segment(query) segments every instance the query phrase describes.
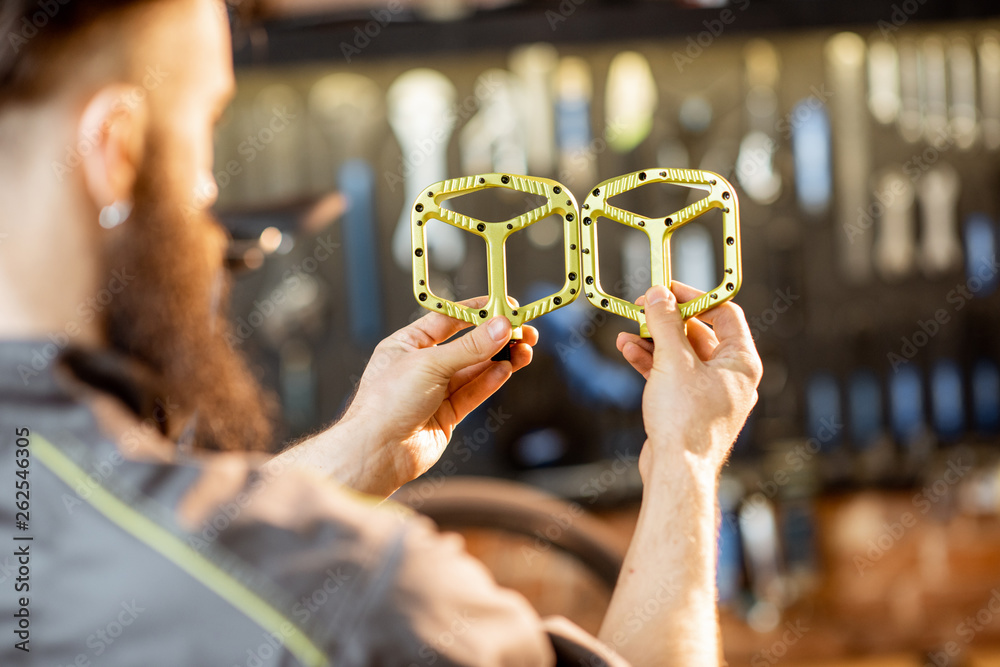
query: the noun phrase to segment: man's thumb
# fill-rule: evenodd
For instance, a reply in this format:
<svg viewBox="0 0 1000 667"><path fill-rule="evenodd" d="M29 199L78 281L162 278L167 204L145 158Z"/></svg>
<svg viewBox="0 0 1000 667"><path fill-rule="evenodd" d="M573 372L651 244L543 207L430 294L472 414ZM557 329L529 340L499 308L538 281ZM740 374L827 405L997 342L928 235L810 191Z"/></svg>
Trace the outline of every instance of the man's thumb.
<svg viewBox="0 0 1000 667"><path fill-rule="evenodd" d="M690 345L686 337L684 321L680 313L675 295L667 288L663 286L653 286L647 291L644 305L647 328L654 341L657 350L674 349L679 345L686 347Z"/></svg>
<svg viewBox="0 0 1000 667"><path fill-rule="evenodd" d="M465 335L450 343L435 347L437 363L441 369L450 375L470 366L490 359L510 341L511 325L505 317L500 316L494 318Z"/></svg>

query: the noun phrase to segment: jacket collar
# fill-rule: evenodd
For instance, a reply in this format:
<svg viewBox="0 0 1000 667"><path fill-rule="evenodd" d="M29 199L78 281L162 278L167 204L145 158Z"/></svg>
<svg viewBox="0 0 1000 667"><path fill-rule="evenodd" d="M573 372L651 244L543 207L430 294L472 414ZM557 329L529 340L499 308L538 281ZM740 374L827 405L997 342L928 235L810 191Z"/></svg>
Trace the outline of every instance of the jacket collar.
<svg viewBox="0 0 1000 667"><path fill-rule="evenodd" d="M79 383L117 398L141 419L152 418L165 434L170 429L158 399L160 383L155 373L136 360L122 353L106 348L85 348L71 345L61 350L53 341L45 339L0 341L0 402L58 402L79 400Z"/></svg>

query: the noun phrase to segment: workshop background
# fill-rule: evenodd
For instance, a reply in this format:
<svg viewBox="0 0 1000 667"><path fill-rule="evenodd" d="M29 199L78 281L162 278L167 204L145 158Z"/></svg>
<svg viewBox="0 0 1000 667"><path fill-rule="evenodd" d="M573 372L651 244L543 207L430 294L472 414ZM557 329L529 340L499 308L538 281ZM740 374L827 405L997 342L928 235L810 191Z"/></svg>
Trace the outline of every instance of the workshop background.
<svg viewBox="0 0 1000 667"><path fill-rule="evenodd" d="M597 182L646 167L712 169L735 184L741 211L743 286L736 299L748 315L766 369L757 404L722 479L719 585L725 655L732 665L1000 665L1000 300L996 257L1000 195L1000 5L970 0L742 0L676 1L531 0L324 2L265 2L265 18L233 29L239 92L217 134L218 213L232 231L235 334L283 405L281 431L286 440L317 430L340 415L377 341L425 312L413 297L409 235L410 205L424 187L441 179L494 171L556 178L582 199ZM644 438L640 410L642 381L614 349L616 334L637 325L595 308L582 299L533 323L542 332L533 363L461 425L444 460L397 497L458 531L503 583L523 591L542 613L562 613L596 632L636 517L641 488L635 461ZM509 293L523 302L553 292L563 281L563 228L547 219L507 242ZM431 288L457 300L487 292L484 242L441 225L428 230ZM614 293L633 300L650 285L647 238L603 219L598 222L602 281ZM708 216L674 234L673 277L706 290L719 282L722 254L721 217ZM630 195L629 208L649 216L666 216L698 198L675 186L649 185ZM514 217L536 205L495 191L468 196L454 208L492 222Z"/></svg>

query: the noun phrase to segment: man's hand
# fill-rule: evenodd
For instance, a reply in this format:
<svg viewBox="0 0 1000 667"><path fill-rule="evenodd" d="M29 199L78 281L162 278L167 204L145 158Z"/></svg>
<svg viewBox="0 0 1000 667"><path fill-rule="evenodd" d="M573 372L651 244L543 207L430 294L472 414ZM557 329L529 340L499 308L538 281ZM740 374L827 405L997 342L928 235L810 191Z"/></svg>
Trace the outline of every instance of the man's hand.
<svg viewBox="0 0 1000 667"><path fill-rule="evenodd" d="M716 607L715 572L717 542L717 487L719 471L755 400L762 367L743 313L734 303L723 304L684 324L677 307L677 298L689 300L701 295L692 288L673 282L676 297L664 287L652 287L642 300L652 341L621 333L616 344L627 361L648 379L642 402L647 437L639 462L644 488L638 522L599 636L637 667L648 665L677 665L715 667L720 664L719 629ZM638 623L635 617L635 609L652 610Z"/></svg>
<svg viewBox="0 0 1000 667"><path fill-rule="evenodd" d="M653 340L626 333L619 334L616 344L626 360L648 380L643 399L644 422L650 446L644 449L643 471L649 470L651 456L670 458L679 454L678 446L686 445L716 470L720 468L757 398L756 388L762 374L762 366L742 310L732 302L722 304L685 323L677 307L677 300L687 301L702 296L700 292L674 280L673 293L664 287L653 287L637 303L645 307L647 324Z"/></svg>
<svg viewBox="0 0 1000 667"><path fill-rule="evenodd" d="M490 359L510 342L511 325L507 319L499 316L452 342L444 342L471 325L438 313L430 313L382 341L375 350L359 384L356 395L341 420L331 428L283 453L280 458L309 466L333 476L357 490L384 497L428 470L442 455L457 424L505 383L512 373L530 363L539 332L531 326L523 325L523 339L511 348L511 361L494 362ZM488 299L482 296L462 304L480 308Z"/></svg>
<svg viewBox="0 0 1000 667"><path fill-rule="evenodd" d="M538 340L537 330L529 326L522 327L524 338L511 349L511 361L493 362L491 358L509 343L511 327L506 317L496 317L468 334L446 344L441 344L470 325L439 313L429 313L409 326L398 331L378 345L362 378L356 395L343 420L365 425L372 438L394 449L396 487L421 475L441 457L457 424L504 384L513 372L527 365L532 359L532 347ZM486 303L485 297L462 304L478 307Z"/></svg>

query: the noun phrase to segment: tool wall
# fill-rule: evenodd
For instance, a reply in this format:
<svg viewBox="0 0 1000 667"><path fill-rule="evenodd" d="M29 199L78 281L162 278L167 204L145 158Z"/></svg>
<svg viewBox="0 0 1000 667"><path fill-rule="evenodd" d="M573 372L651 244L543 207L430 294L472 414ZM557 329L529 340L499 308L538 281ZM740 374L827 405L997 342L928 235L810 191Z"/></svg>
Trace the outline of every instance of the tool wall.
<svg viewBox="0 0 1000 667"><path fill-rule="evenodd" d="M255 269L238 274L233 315L238 337L281 398L288 437L317 429L339 415L378 339L425 313L412 296L409 207L425 185L447 178L494 171L557 178L582 201L594 183L648 166L717 171L736 186L741 211L743 286L735 300L745 310L766 368L758 405L737 444L724 485L720 587L744 616L765 629L817 572L817 497L836 498L845 490L918 491L938 481L961 459L975 470L946 487L930 513L992 515L1000 508L1000 302L997 248L1000 190L1000 20L925 22L893 19L849 26L741 32L738 1L687 34L654 39L617 38L477 47L387 54L342 40L307 62L248 66L239 70L239 93L218 133L216 167L222 217L235 233L233 265ZM644 440L640 411L642 382L614 349L616 334L637 327L579 301L532 323L542 332L535 360L457 431L451 449L426 483L456 473L517 478L598 508L637 496L634 460ZM562 285L563 232L553 219L511 239L506 252L511 294L523 303ZM457 300L486 291L486 251L482 240L443 225L428 230L433 292ZM599 228L602 280L619 295L633 300L650 285L646 238L608 223ZM672 244L673 277L705 290L718 283L722 264L721 219L707 219L678 233ZM489 194L469 196L455 209L490 221L510 218L535 206L524 197ZM690 203L681 189L650 185L631 193L631 209L661 217ZM369 29L369 44L392 36Z"/></svg>
<svg viewBox="0 0 1000 667"><path fill-rule="evenodd" d="M914 471L934 448L995 433L1000 423L1000 385L995 338L996 151L1000 145L1000 40L984 25L950 25L893 32L821 33L720 40L699 52L684 43L637 43L560 48L540 43L503 52L385 60L241 73L239 95L217 139L221 210L242 235L253 238L261 225L282 229L261 270L244 278L248 296L298 276L293 304L278 304L260 327L249 321L247 341L279 349L300 334L311 355L343 351L346 358L306 364L316 377L296 380L283 361L283 376L306 393L292 429L311 429L330 417L350 392L351 359L419 313L409 287L409 206L424 184L469 173L505 171L555 177L580 194L601 179L646 166L704 168L729 176L741 194L746 282L738 301L746 311L767 366L761 402L739 451L750 456L778 438L814 437L824 455L869 454L864 474L890 480ZM529 401L544 419L582 407L588 422L608 412L625 428L633 421L639 388L608 346L615 332L631 325L581 305L575 312L540 321L545 382L513 381L514 395L537 385L554 396L548 409ZM486 283L481 241L444 225L428 232L441 247L431 260L446 294L465 298ZM559 276L560 228L541 224L522 243L512 240L507 259L514 295L523 297ZM608 225L602 263L621 293L634 299L649 282L641 241ZM674 243L675 277L706 289L715 283L720 255L709 220ZM311 237L302 220L322 195L339 191L344 214ZM653 216L684 205L683 195L653 186L635 197ZM577 461L605 454L599 441L608 428L588 428L563 455ZM466 205L496 219L525 210L524 202L483 197ZM837 469L838 479L858 472Z"/></svg>

